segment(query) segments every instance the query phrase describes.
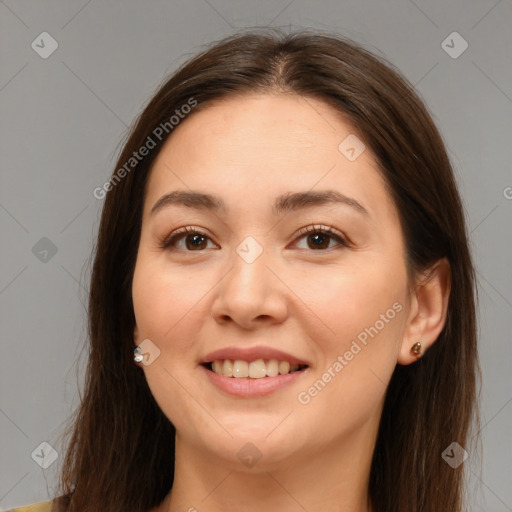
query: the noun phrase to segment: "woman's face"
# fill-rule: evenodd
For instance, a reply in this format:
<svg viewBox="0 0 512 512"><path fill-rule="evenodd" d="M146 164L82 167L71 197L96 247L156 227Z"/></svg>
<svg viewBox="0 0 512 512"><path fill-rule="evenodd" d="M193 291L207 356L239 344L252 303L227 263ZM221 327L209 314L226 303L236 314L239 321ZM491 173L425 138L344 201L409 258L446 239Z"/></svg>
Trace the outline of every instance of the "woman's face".
<svg viewBox="0 0 512 512"><path fill-rule="evenodd" d="M284 95L253 95L221 101L182 120L157 157L148 182L140 243L132 287L136 326L133 341L149 354L141 365L157 403L177 429L178 442L195 449L200 456L242 467L261 457L256 468L269 468L278 463L298 461L335 446L356 447L373 442L382 408L384 393L397 361L409 310L407 274L404 259L404 242L396 210L369 149L364 149L353 128L339 113L316 99ZM287 374L287 363L308 365L297 372Z"/></svg>

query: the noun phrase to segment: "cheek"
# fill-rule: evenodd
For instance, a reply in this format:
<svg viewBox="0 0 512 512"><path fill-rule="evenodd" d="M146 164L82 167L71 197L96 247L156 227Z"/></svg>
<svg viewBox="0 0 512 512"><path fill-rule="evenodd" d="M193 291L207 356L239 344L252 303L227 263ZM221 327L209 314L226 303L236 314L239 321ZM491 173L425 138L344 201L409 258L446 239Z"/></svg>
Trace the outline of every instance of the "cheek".
<svg viewBox="0 0 512 512"><path fill-rule="evenodd" d="M309 418L329 417L334 421L325 423L323 435L328 436L347 434L347 429L359 429L372 417L376 422L381 409L387 385L396 366L399 344L406 314L404 284L399 273L372 272L368 269L363 273L345 274L339 273L337 277L319 281L310 289L311 307L329 329L323 329L321 336L314 336L313 329L308 329L317 349L321 351L322 356L314 375L305 385L297 399L303 413ZM396 279L389 279L392 274Z"/></svg>
<svg viewBox="0 0 512 512"><path fill-rule="evenodd" d="M337 418L343 418L347 411L351 411L361 422L379 406L396 364L406 316L407 286L407 276L405 266L398 257L392 266L380 259L374 260L367 256L363 265L352 265L348 268L332 268L317 277L304 292L309 294L307 303L320 319L324 327L315 334L311 327L314 320L303 326L310 334L322 356L310 392L306 388L301 403L311 400L313 409L319 412L328 407Z"/></svg>
<svg viewBox="0 0 512 512"><path fill-rule="evenodd" d="M202 298L212 287L203 274L191 272L178 272L170 270L170 265L163 259L146 256L142 251L138 259L133 278L132 291L134 309L138 332L136 343L148 338L157 345L160 350L159 357L150 365L142 367L152 394L161 409L178 430L194 431L205 420L197 406L188 393L183 393L183 385L194 396L200 396L200 390L195 389L191 371L196 371L194 357L189 352L195 348L192 342L197 336L198 326L205 314Z"/></svg>
<svg viewBox="0 0 512 512"><path fill-rule="evenodd" d="M407 272L400 259L392 266L368 258L363 266L354 265L347 269L331 269L324 275L317 274L317 278L308 288L310 305L326 327L320 337L313 338L322 351L323 357L310 388L304 390L299 403L308 405L319 414L327 408L340 422L349 412L352 416L351 424L360 425L380 407L388 383L395 368L406 315L407 293Z"/></svg>
<svg viewBox="0 0 512 512"><path fill-rule="evenodd" d="M314 280L308 280L307 287L302 286L307 305L315 312L324 325L326 333L330 333L332 339L338 341L356 336L360 332L376 323L380 326L381 315L385 315L384 321L387 327L392 322L386 322L390 316L393 321L398 315L400 307L393 304L398 303L403 307L405 299L406 283L406 270L398 265L384 268L380 265L372 265L369 261L364 265L348 268L332 267L322 272L317 272ZM394 322L399 328L402 322Z"/></svg>
<svg viewBox="0 0 512 512"><path fill-rule="evenodd" d="M173 344L179 343L183 336L176 336L176 331L183 335L187 327L197 325L196 321L203 313L204 304L202 300L213 286L209 281L207 276L199 270L195 272L187 271L178 272L165 261L165 255L152 260L141 255L137 262L133 279L132 292L135 316L141 339L150 338L163 347L170 347L169 340L173 340Z"/></svg>

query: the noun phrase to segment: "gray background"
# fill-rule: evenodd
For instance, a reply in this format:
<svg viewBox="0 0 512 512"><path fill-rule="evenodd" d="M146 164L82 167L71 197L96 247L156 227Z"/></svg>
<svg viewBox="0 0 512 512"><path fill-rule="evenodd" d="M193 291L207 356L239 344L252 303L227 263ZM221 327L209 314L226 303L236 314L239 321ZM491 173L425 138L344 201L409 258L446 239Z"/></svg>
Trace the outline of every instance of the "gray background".
<svg viewBox="0 0 512 512"><path fill-rule="evenodd" d="M479 281L481 353L483 373L482 404L483 469L477 450L469 451L468 467L473 511L497 512L512 511L512 433L511 334L512 300L510 216L512 205L511 147L512 77L512 3L508 0L461 0L455 1L399 0L329 1L277 0L256 2L228 0L124 1L0 0L0 147L1 163L0 220L2 239L0 278L0 304L2 319L0 422L0 509L41 501L53 496L55 477L63 453L57 439L64 421L77 403L85 352L76 364L86 340L85 313L90 256L102 204L91 193L110 176L124 132L165 76L204 44L248 26L267 25L289 28L312 27L335 31L356 40L390 59L415 86L426 101L447 143L466 206ZM441 44L455 30L470 46L457 58L450 57ZM58 49L45 60L30 47L33 40L48 51L49 41L37 37L46 30L58 43ZM48 447L38 448L41 442L49 442L61 456L45 471L30 456L51 457ZM463 41L447 39L452 53L462 50Z"/></svg>

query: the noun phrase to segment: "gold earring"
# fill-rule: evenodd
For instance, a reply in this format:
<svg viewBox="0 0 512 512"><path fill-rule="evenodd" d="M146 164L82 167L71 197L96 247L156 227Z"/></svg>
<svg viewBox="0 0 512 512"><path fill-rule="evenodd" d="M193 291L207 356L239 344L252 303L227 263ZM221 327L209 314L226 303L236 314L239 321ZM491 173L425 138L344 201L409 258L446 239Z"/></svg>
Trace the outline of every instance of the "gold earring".
<svg viewBox="0 0 512 512"><path fill-rule="evenodd" d="M412 346L410 351L413 356L420 357L421 355L421 350L422 346L420 342L417 342Z"/></svg>

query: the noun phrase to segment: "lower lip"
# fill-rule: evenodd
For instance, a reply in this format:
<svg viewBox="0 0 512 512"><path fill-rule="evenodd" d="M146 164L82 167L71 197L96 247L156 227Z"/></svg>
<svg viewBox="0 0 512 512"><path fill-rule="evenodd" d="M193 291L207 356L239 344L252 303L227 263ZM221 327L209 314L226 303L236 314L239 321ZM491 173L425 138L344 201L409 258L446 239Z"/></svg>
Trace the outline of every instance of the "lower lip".
<svg viewBox="0 0 512 512"><path fill-rule="evenodd" d="M218 374L201 365L211 383L215 385L220 390L233 396L246 398L266 396L276 391L292 384L302 377L307 371L309 367L299 371L283 375L278 375L274 377L264 377L259 379L249 378L226 377Z"/></svg>

